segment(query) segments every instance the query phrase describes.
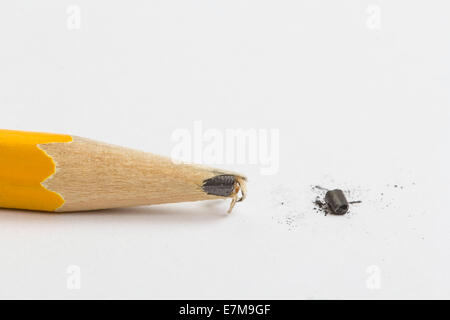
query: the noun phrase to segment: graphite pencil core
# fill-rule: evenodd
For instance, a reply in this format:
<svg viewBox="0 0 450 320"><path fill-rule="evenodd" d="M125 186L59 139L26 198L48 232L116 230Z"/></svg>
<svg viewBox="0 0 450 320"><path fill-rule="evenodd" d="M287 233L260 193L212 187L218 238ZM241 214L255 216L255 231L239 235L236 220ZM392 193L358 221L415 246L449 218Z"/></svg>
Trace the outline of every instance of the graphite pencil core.
<svg viewBox="0 0 450 320"><path fill-rule="evenodd" d="M203 183L202 187L204 192L209 195L213 195L233 198L229 208L228 213L231 212L236 202L240 202L244 200L246 196L246 178L239 176L227 174L222 174L206 180Z"/></svg>
<svg viewBox="0 0 450 320"><path fill-rule="evenodd" d="M235 186L236 180L235 176L231 175L219 175L212 178L205 180L202 187L205 193L212 195L227 197L233 194Z"/></svg>

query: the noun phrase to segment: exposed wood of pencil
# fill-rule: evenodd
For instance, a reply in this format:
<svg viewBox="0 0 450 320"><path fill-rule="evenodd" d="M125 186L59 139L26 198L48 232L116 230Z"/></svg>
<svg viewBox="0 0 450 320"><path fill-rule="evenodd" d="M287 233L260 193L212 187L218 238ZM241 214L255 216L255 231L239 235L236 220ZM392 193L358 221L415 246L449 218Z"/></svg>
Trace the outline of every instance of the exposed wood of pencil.
<svg viewBox="0 0 450 320"><path fill-rule="evenodd" d="M205 181L219 175L227 174L236 175L237 186L228 197L236 201L240 187L245 188L245 177L201 166L174 163L168 158L77 137L73 137L73 141L68 143L54 143L40 144L39 148L46 152L56 164L56 173L41 184L46 188L61 195L64 200L64 204L56 210L61 212L70 211L81 211L130 206L216 199L223 199L227 197L208 194L201 188Z"/></svg>

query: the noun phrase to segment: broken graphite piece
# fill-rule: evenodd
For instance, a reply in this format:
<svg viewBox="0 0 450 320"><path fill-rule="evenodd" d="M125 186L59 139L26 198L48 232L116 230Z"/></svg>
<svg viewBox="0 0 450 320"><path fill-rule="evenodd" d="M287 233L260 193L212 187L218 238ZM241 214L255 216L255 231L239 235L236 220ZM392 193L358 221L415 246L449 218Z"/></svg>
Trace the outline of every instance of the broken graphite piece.
<svg viewBox="0 0 450 320"><path fill-rule="evenodd" d="M331 212L335 214L342 215L348 212L349 206L349 204L342 190L337 189L333 190L328 190L325 196L325 202L331 211Z"/></svg>

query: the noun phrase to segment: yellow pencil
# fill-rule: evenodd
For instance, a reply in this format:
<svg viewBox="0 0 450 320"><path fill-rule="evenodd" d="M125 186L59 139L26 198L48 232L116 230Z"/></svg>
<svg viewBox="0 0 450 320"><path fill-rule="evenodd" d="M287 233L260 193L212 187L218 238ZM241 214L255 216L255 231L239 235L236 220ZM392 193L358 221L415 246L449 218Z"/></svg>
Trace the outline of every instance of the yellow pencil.
<svg viewBox="0 0 450 320"><path fill-rule="evenodd" d="M185 164L176 164L169 158L69 135L0 130L0 207L53 212L84 211L111 208L217 199L231 199L230 212L235 203L244 199L246 191L246 178L238 174L202 166Z"/></svg>

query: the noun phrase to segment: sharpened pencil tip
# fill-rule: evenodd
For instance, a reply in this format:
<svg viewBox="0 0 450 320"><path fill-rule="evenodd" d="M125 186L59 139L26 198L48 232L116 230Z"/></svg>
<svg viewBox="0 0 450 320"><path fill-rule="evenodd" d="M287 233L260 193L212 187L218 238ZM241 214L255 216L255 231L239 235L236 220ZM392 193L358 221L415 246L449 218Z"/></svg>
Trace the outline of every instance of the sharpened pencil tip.
<svg viewBox="0 0 450 320"><path fill-rule="evenodd" d="M236 202L242 201L245 199L246 189L245 184L246 178L233 175L222 174L206 180L203 183L202 187L205 193L212 195L220 196L225 197L231 197L232 201L230 206L229 213L231 212Z"/></svg>
<svg viewBox="0 0 450 320"><path fill-rule="evenodd" d="M236 180L234 175L219 175L212 178L205 180L202 187L205 193L211 195L215 195L219 196L228 197L233 193Z"/></svg>

